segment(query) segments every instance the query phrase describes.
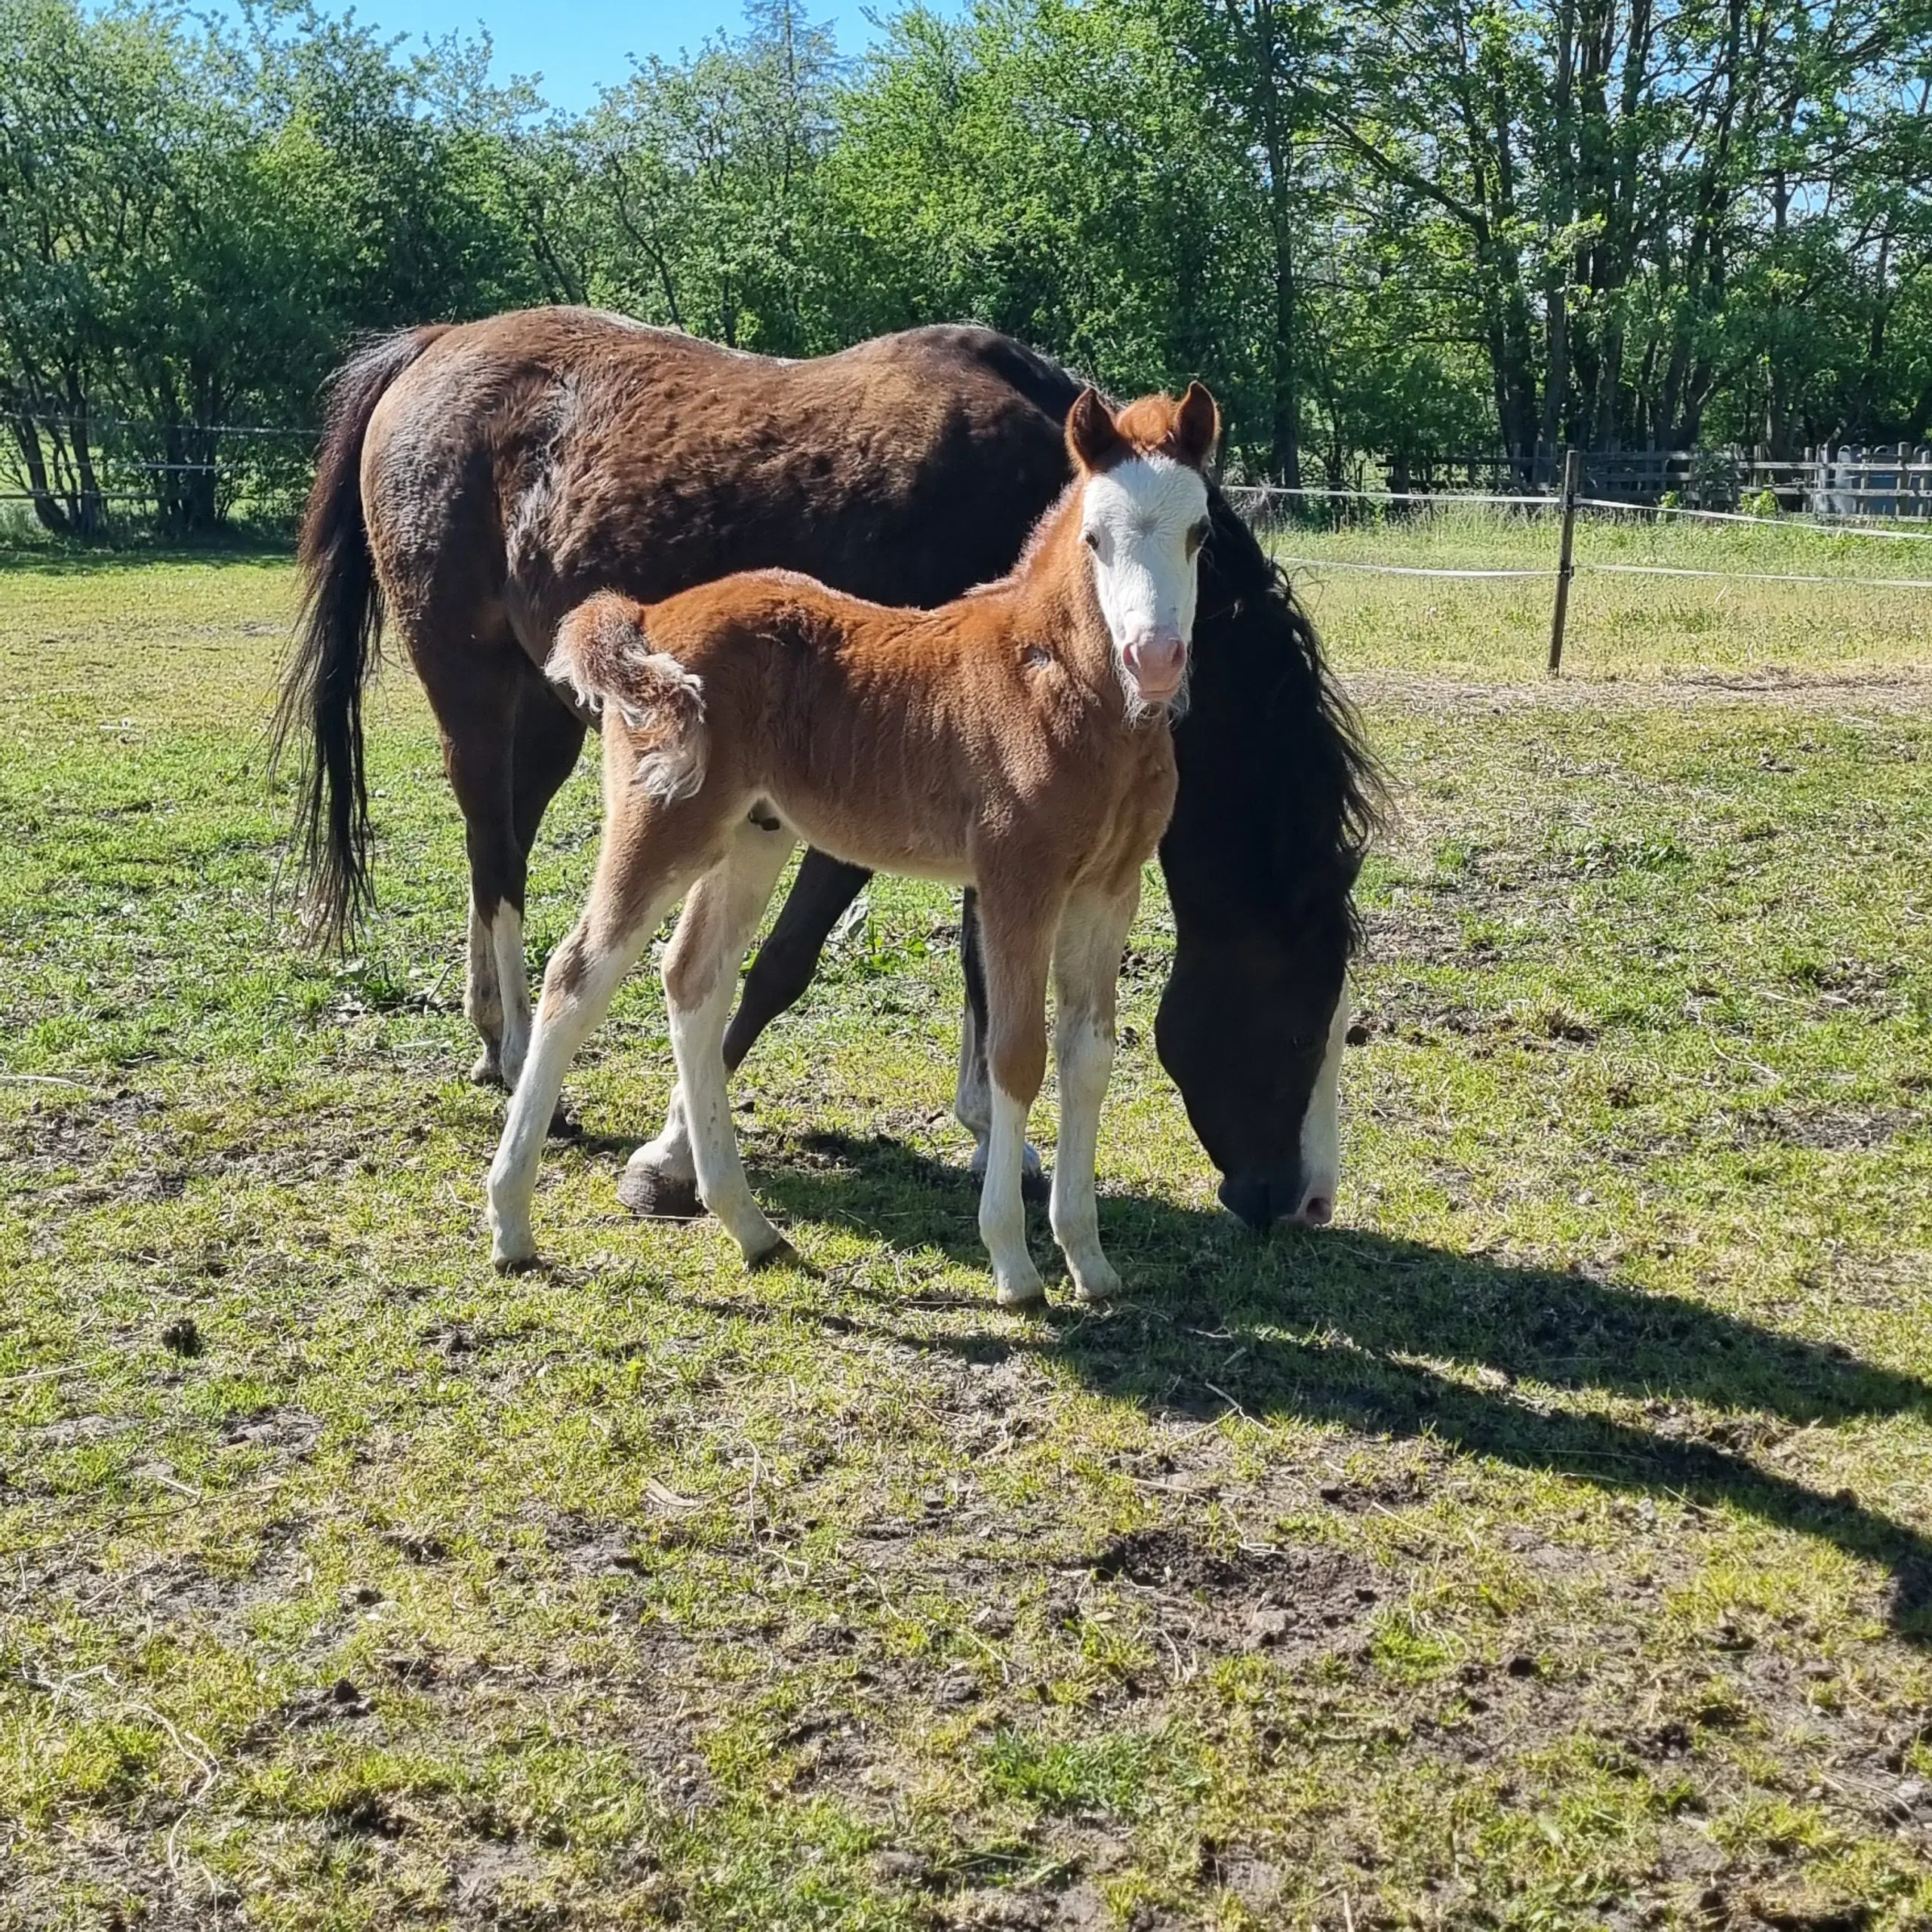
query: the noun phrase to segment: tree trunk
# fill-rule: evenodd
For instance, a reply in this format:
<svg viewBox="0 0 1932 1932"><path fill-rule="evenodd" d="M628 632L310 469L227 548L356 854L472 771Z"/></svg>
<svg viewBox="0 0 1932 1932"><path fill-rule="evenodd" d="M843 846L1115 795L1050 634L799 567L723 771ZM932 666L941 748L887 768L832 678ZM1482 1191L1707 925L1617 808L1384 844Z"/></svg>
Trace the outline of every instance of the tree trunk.
<svg viewBox="0 0 1932 1932"><path fill-rule="evenodd" d="M1294 131L1279 80L1278 20L1274 0L1229 0L1230 16L1246 55L1249 112L1258 134L1268 174L1269 211L1274 260L1273 337L1270 360L1269 469L1290 488L1300 487L1299 291L1293 230L1293 182L1295 168Z"/></svg>
<svg viewBox="0 0 1932 1932"><path fill-rule="evenodd" d="M73 518L76 534L90 540L99 536L104 527L106 506L92 459L91 413L76 372L70 370L67 377L69 432L79 490Z"/></svg>
<svg viewBox="0 0 1932 1932"><path fill-rule="evenodd" d="M1276 192L1275 247L1275 302L1270 467L1289 488L1300 488L1300 411L1297 361L1298 304L1292 239L1287 225L1284 192L1278 186Z"/></svg>
<svg viewBox="0 0 1932 1932"><path fill-rule="evenodd" d="M36 422L25 407L17 407L11 415L11 423L26 472L32 507L38 522L50 533L63 536L74 534L72 525L53 489Z"/></svg>

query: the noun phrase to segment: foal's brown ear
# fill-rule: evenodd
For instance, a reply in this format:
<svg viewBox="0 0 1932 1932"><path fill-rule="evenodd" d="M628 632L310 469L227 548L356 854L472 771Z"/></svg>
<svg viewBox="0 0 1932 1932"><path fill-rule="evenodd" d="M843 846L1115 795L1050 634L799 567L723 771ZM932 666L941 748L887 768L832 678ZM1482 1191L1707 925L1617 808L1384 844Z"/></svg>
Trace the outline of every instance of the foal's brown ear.
<svg viewBox="0 0 1932 1932"><path fill-rule="evenodd" d="M1219 431L1218 408L1210 391L1198 380L1191 383L1176 413L1175 443L1180 457L1197 469L1204 468L1215 446Z"/></svg>
<svg viewBox="0 0 1932 1932"><path fill-rule="evenodd" d="M1065 429L1069 451L1079 467L1089 472L1103 470L1121 460L1127 448L1110 410L1091 386L1084 388L1069 411Z"/></svg>

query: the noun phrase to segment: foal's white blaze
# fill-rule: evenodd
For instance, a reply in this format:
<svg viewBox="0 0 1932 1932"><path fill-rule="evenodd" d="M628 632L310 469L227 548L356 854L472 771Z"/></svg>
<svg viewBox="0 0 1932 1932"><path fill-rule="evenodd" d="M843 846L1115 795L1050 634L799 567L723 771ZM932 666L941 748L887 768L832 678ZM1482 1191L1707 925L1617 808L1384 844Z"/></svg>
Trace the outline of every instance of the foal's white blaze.
<svg viewBox="0 0 1932 1932"><path fill-rule="evenodd" d="M1296 1219L1308 1225L1324 1225L1332 1217L1339 1181L1340 1072L1350 1007L1349 979L1345 973L1331 1020L1324 1053L1303 1118L1300 1140L1300 1161L1304 1192Z"/></svg>
<svg viewBox="0 0 1932 1932"><path fill-rule="evenodd" d="M1195 613L1198 585L1196 557L1207 527L1207 488L1198 471L1164 455L1138 455L1088 478L1082 494L1082 540L1092 554L1096 592L1131 700L1149 709L1176 702L1183 691Z"/></svg>

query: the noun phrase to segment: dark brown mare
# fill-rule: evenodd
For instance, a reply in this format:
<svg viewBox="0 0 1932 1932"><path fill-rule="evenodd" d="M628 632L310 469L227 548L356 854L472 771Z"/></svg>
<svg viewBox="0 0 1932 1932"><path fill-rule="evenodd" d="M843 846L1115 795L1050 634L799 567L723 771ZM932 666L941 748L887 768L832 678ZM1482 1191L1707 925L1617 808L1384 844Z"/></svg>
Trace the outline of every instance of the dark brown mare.
<svg viewBox="0 0 1932 1932"><path fill-rule="evenodd" d="M522 921L528 859L544 810L577 760L586 724L542 674L561 617L594 591L612 587L647 603L741 569L787 567L881 604L934 605L1004 573L1071 475L1061 428L1081 386L1053 364L990 331L942 326L890 336L817 361L778 363L589 311L552 309L392 335L363 350L339 376L301 542L309 602L285 686L281 723L310 752L304 815L318 914L340 933L369 903L361 694L385 620L399 632L441 727L448 771L464 817L471 877L467 1011L484 1041L478 1077L514 1080L530 1036ZM1327 1218L1336 1184L1334 1093L1356 871L1372 817L1375 781L1308 622L1248 530L1211 491L1187 717L1175 731L1179 799L1160 854L1176 923L1176 956L1157 1019L1158 1051L1223 1181L1222 1200L1253 1226ZM750 974L724 1049L734 1066L770 1020L803 995L827 935L868 875L812 852ZM625 1198L660 1212L697 1210L689 1141L675 1108L663 1134L633 1156ZM992 1120L971 904L962 945L970 996L957 1112L983 1149Z"/></svg>

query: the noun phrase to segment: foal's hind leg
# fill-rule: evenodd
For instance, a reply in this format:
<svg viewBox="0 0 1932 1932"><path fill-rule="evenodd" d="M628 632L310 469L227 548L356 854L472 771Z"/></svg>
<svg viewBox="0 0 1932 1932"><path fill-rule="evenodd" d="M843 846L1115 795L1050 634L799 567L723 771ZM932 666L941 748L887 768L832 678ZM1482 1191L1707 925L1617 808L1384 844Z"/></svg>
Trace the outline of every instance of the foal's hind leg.
<svg viewBox="0 0 1932 1932"><path fill-rule="evenodd" d="M977 894L969 888L963 894L959 949L965 992L954 1108L955 1117L974 1137L975 1146L970 1169L975 1178L984 1179L992 1122L992 1091L986 1056L986 990L980 954ZM1039 1151L1029 1141L1023 1150L1022 1194L1024 1200L1044 1203L1049 1197L1047 1177Z"/></svg>
<svg viewBox="0 0 1932 1932"><path fill-rule="evenodd" d="M753 961L723 1044L727 1070L735 1070L767 1024L801 998L811 980L828 934L872 874L810 849L773 930ZM681 1219L695 1217L703 1211L680 1089L674 1088L663 1129L657 1137L634 1151L617 1185L620 1201L641 1215ZM783 830L773 829L764 835L791 845Z"/></svg>
<svg viewBox="0 0 1932 1932"><path fill-rule="evenodd" d="M464 1014L482 1041L481 1051L470 1070L470 1080L481 1086L500 1083L503 1016L492 927L494 908L487 910L480 904L473 878L468 908L466 966L464 993Z"/></svg>
<svg viewBox="0 0 1932 1932"><path fill-rule="evenodd" d="M1124 891L1114 895L1084 891L1072 896L1062 916L1054 949L1055 1044L1061 1114L1050 1206L1050 1220L1080 1298L1103 1300L1118 1292L1120 1279L1100 1248L1095 1194L1095 1165L1099 1121L1114 1056L1116 992L1123 948L1139 900L1138 874Z"/></svg>
<svg viewBox="0 0 1932 1932"><path fill-rule="evenodd" d="M662 968L679 1094L689 1131L698 1190L705 1205L724 1224L752 1266L790 1258L789 1247L758 1207L743 1170L731 1118L722 1044L740 964L794 841L746 822L734 830L724 857L693 888Z"/></svg>

